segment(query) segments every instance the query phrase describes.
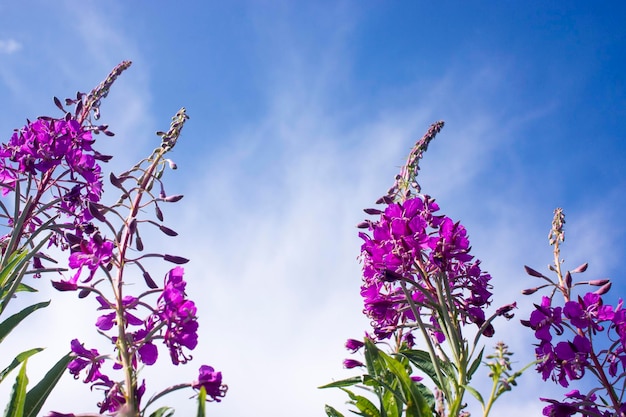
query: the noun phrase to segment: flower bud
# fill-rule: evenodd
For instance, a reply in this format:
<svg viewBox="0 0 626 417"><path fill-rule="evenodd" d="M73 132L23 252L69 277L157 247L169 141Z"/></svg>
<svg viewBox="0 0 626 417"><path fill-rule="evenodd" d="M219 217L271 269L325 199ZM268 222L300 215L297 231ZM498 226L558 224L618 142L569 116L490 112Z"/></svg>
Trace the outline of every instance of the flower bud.
<svg viewBox="0 0 626 417"><path fill-rule="evenodd" d="M162 211L160 209L156 203L155 204L155 212L156 216L159 221L163 221L164 219Z"/></svg>
<svg viewBox="0 0 626 417"><path fill-rule="evenodd" d="M363 367L364 365L363 363L357 360L351 359L345 359L343 362L344 367L348 369L351 369L357 367Z"/></svg>
<svg viewBox="0 0 626 417"><path fill-rule="evenodd" d="M546 278L544 275L537 271L527 266L524 266L525 270L527 274L535 277Z"/></svg>
<svg viewBox="0 0 626 417"><path fill-rule="evenodd" d="M378 209L372 208L366 208L368 209L364 209L364 212L370 215L378 215L382 213L382 211Z"/></svg>
<svg viewBox="0 0 626 417"><path fill-rule="evenodd" d="M187 259L183 257L165 254L164 256L163 254L163 259L166 261L171 262L175 264L184 264L190 261Z"/></svg>
<svg viewBox="0 0 626 417"><path fill-rule="evenodd" d="M536 287L533 287L535 288L531 288L522 290L522 294L525 295L530 295L534 293L540 288Z"/></svg>
<svg viewBox="0 0 626 417"><path fill-rule="evenodd" d="M151 277L150 274L146 271L143 272L143 277L145 281L147 286L152 289L154 289L158 288L158 286Z"/></svg>
<svg viewBox="0 0 626 417"><path fill-rule="evenodd" d="M183 197L183 195L171 195L173 196L162 197L163 201L168 202L176 202L182 199Z"/></svg>
<svg viewBox="0 0 626 417"><path fill-rule="evenodd" d="M118 178L111 172L109 177L111 184L117 188L123 188L122 183L119 178Z"/></svg>
<svg viewBox="0 0 626 417"><path fill-rule="evenodd" d="M354 353L364 346L364 342L358 340L352 339L348 339L345 344L346 349L347 349L353 353Z"/></svg>
<svg viewBox="0 0 626 417"><path fill-rule="evenodd" d="M175 170L177 169L177 164L173 161L169 159L166 159L167 163L168 162L170 169Z"/></svg>
<svg viewBox="0 0 626 417"><path fill-rule="evenodd" d="M610 282L610 280L608 279L598 279L596 280L592 280L588 281L588 284L594 286L602 286Z"/></svg>
<svg viewBox="0 0 626 417"><path fill-rule="evenodd" d="M594 292L595 294L602 295L607 293L610 289L613 283L609 282L607 283Z"/></svg>
<svg viewBox="0 0 626 417"><path fill-rule="evenodd" d="M565 282L567 288L571 288L572 284L572 276L570 272L568 271L567 273L566 271Z"/></svg>
<svg viewBox="0 0 626 417"><path fill-rule="evenodd" d="M366 220L362 222L357 225L357 228L362 229L366 229L370 227L371 223L371 222Z"/></svg>
<svg viewBox="0 0 626 417"><path fill-rule="evenodd" d="M165 226L161 225L160 224L159 228L163 233L169 236L177 236L178 234L177 232Z"/></svg>
<svg viewBox="0 0 626 417"><path fill-rule="evenodd" d="M580 273L585 272L588 266L588 263L584 263L575 269L570 272L575 273Z"/></svg>
<svg viewBox="0 0 626 417"><path fill-rule="evenodd" d="M89 213L95 218L102 222L106 221L106 219L104 215L100 212L94 203L90 202L89 202L87 206Z"/></svg>

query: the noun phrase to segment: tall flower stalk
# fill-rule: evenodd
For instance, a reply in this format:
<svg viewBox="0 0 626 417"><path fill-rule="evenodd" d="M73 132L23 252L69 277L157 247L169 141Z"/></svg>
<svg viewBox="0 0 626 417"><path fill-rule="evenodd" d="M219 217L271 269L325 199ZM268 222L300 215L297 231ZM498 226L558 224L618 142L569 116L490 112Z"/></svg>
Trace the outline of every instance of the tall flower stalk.
<svg viewBox="0 0 626 417"><path fill-rule="evenodd" d="M553 279L532 268L525 266L527 274L540 279L546 283L524 291L527 296L541 290L548 290L550 295L542 296L541 304L535 304L535 309L527 320L521 322L532 329L538 341L535 352L538 362L536 368L544 380L551 380L565 388L579 381L591 381L593 387L585 394L576 388L566 393L564 402L542 397L542 401L550 403L542 410L545 416L566 417L579 413L585 416L620 417L626 416L626 401L624 397L626 385L626 313L621 298L615 306L605 304L603 297L610 289L612 284L608 279L583 280L575 283L572 276L585 272L588 267L587 262L572 270L563 272L564 261L561 257L561 245L565 239L565 216L561 208L555 210L548 241L553 248L554 263L548 267L557 279ZM597 289L574 295L575 288L586 288L590 286Z"/></svg>
<svg viewBox="0 0 626 417"><path fill-rule="evenodd" d="M2 267L11 259L8 255L26 248L31 271L38 276L44 272L56 272L63 277L51 283L58 291L77 291L80 298L92 298L103 313L95 322L96 330L113 344L113 352L101 354L97 349L87 348L76 338L70 344L71 354L66 363L71 374L103 392L104 398L98 404L100 415L144 416L155 400L170 392L184 388L197 389L199 401L220 401L228 389L222 382L221 373L206 365L201 366L195 380L166 388L142 403L146 388L146 380L140 380L140 364L151 366L158 362L158 341L163 341L173 365L185 364L193 358L188 352L198 345L196 306L185 291L184 269L180 266L188 262L183 256L145 252L141 234L149 228L172 237L178 233L163 224L163 213L159 205L178 202L183 195L167 195L162 178L167 169L177 167L166 155L177 145L184 124L188 117L184 108L176 113L167 132L157 132L161 143L150 155L128 170L118 175L111 174L108 181L122 194L118 201L110 205L102 200L104 188L100 163L112 158L94 150L94 134L113 136L106 125L95 125L100 116L100 105L116 80L132 63L125 61L116 67L103 82L87 94L81 93L63 103L55 97L55 104L64 114L62 118L41 117L17 131L0 152L0 177L3 194L15 194L14 213L2 202L1 209L9 220L7 226L12 230L0 242L3 252ZM150 258L160 258L172 266L165 274L162 286L156 283L143 263ZM56 261L42 251L46 243L68 251L68 269L45 266ZM140 288L140 283L146 286L137 294L128 290ZM156 414L170 413L169 408L162 407ZM113 375L119 371L123 375L118 381ZM52 416L71 415L52 412ZM150 207L154 215L146 214ZM74 106L70 112L66 106Z"/></svg>
<svg viewBox="0 0 626 417"><path fill-rule="evenodd" d="M376 343L393 341L392 355L386 362L396 361L411 375L414 371L422 374L411 377L412 383L429 407L412 409L417 397L399 396L392 381L380 379L373 389L380 401L379 414L406 415L462 416L466 414L464 396L468 390L481 402L486 416L496 398L504 392L496 389L485 402L480 394L470 386L470 381L481 363L484 349L480 343L481 337L492 337L494 333L492 322L498 315L511 319L515 303L501 307L488 317L486 310L491 303L491 276L480 268L480 262L470 252L470 243L464 226L439 212L439 205L428 194L422 194L417 178L420 160L431 142L443 126L443 122L436 122L416 144L389 191L376 202L384 208L365 209L366 214L378 216L375 220L366 220L358 226L366 231L358 233L362 240L361 259L363 266L363 283L360 290L364 301L364 312L371 322L374 334L366 336L365 354L368 370L376 367L368 362ZM369 373L358 380L352 379L347 381L371 387L373 376ZM436 390L431 393L420 380L429 377ZM345 380L324 387L340 387L345 390ZM347 362L348 368L363 365L359 362ZM475 325L473 332L466 330L468 325ZM506 376L516 378L519 373L511 373ZM504 372L500 372L495 379L499 381ZM336 415L337 410L332 409L328 415ZM358 408L361 400L353 399ZM395 399L390 404L390 395ZM508 361L509 354L503 360Z"/></svg>

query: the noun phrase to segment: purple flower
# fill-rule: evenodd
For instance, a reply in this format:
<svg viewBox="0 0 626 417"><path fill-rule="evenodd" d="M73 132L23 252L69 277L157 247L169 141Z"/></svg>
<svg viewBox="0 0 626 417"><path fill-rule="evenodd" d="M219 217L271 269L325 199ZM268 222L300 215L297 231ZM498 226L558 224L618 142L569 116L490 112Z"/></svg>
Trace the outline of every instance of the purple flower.
<svg viewBox="0 0 626 417"><path fill-rule="evenodd" d="M578 407L568 403L561 403L557 401L543 398L540 398L540 400L553 403L550 405L545 407L542 411L542 415L549 417L568 417L573 415L578 412Z"/></svg>
<svg viewBox="0 0 626 417"><path fill-rule="evenodd" d="M103 375L100 372L100 368L104 361L96 349L87 350L77 339L71 340L71 351L74 358L68 365L68 369L75 379L79 379L79 373L85 368L89 367L86 377L84 381L86 383L95 381Z"/></svg>
<svg viewBox="0 0 626 417"><path fill-rule="evenodd" d="M156 361L158 357L158 350L156 346L149 340L143 340L148 333L149 326L145 329L141 329L135 332L133 336L134 342L140 346L137 350L141 362L147 365L153 365Z"/></svg>
<svg viewBox="0 0 626 417"><path fill-rule="evenodd" d="M347 349L353 353L354 353L364 346L364 342L358 340L352 339L348 339L345 344L346 349Z"/></svg>
<svg viewBox="0 0 626 417"><path fill-rule="evenodd" d="M82 241L80 245L80 250L73 252L69 258L69 266L74 269L79 268L72 280L75 283L78 279L83 267L87 267L91 271L85 282L90 281L99 267L107 265L111 260L114 247L113 241L103 240L99 235L95 235L88 241Z"/></svg>
<svg viewBox="0 0 626 417"><path fill-rule="evenodd" d="M580 329L585 329L592 326L593 331L602 331L603 327L598 323L605 321L609 321L613 319L615 314L611 305L607 306L603 305L602 297L595 293L589 291L582 299L579 297L578 301L569 301L565 303L563 310L564 315L568 318L573 325Z"/></svg>
<svg viewBox="0 0 626 417"><path fill-rule="evenodd" d="M227 392L228 387L222 383L222 373L215 371L213 367L206 365L202 365L199 369L199 375L197 380L192 383L192 387L199 390L203 386L205 389L208 397L208 401L213 401L220 402Z"/></svg>
<svg viewBox="0 0 626 417"><path fill-rule="evenodd" d="M143 324L143 321L127 311L135 309L139 300L135 297L129 296L125 296L122 301L122 303L124 310L125 325L133 325L137 326ZM115 311L102 315L96 321L96 327L103 331L110 330L117 322L117 313ZM97 295L96 299L101 305L97 310L113 310L114 306L110 305L103 297Z"/></svg>
<svg viewBox="0 0 626 417"><path fill-rule="evenodd" d="M166 328L164 336L165 343L169 348L172 361L175 365L182 363L186 363L190 358L185 355L182 350L183 347L192 350L197 346L198 338L197 334L198 326L196 314L196 307L193 301L186 299L185 288L186 284L183 279L184 269L181 267L175 267L167 274L163 291L158 300L158 311L156 314L156 319L166 323Z"/></svg>
<svg viewBox="0 0 626 417"><path fill-rule="evenodd" d="M553 339L550 330L554 328L557 335L563 334L561 307L551 308L551 298L543 296L542 299L541 305L535 305L536 309L532 312L529 321L522 321L522 324L535 330L535 336L538 340L549 342Z"/></svg>
<svg viewBox="0 0 626 417"><path fill-rule="evenodd" d="M345 359L343 362L343 366L347 369L351 369L357 367L361 367L365 366L363 363L357 360L351 359Z"/></svg>
<svg viewBox="0 0 626 417"><path fill-rule="evenodd" d="M361 257L363 264L363 284L360 291L364 299L364 313L371 319L376 337L382 339L390 337L400 322L416 321L415 313L432 316L434 300L439 299L436 293L437 281L446 280L445 286L450 288L452 298L448 302L453 303L459 312L463 323L474 323L480 328L485 321L485 308L491 303L490 276L481 270L479 261L469 254L470 248L466 228L447 217L433 215L439 208L429 196L420 195L400 203L390 203L382 213L378 210L369 210L372 214L380 213L380 220L363 223L370 233L359 233L364 242L361 248ZM405 282L418 312L409 307L406 296L400 286L401 281ZM483 332L488 335L493 333L491 326Z"/></svg>

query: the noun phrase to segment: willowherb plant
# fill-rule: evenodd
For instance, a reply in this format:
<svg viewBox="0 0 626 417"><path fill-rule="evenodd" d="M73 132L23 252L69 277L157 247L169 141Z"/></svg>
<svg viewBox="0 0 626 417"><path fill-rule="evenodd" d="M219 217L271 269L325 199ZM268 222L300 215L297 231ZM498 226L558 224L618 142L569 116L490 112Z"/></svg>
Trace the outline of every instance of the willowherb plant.
<svg viewBox="0 0 626 417"><path fill-rule="evenodd" d="M439 206L430 196L423 194L417 180L420 159L431 141L443 126L443 121L432 125L424 137L418 141L392 187L376 203L386 205L383 209L365 209L366 214L379 216L376 220L366 220L358 226L368 231L359 233L364 242L361 248L363 275L361 294L364 300L364 313L371 321L373 335L367 336L365 342L349 341L346 347L354 352L364 345L366 364L351 358L344 363L345 367L367 366L368 373L362 377L329 384L324 387L344 387L360 383L371 388L379 398L380 410L364 397L348 392L353 402L362 413L367 409L377 415L395 415L420 416L424 415L455 416L466 415L464 395L467 390L481 402L486 416L496 398L507 390L501 390L503 377L511 387L519 373L509 373L509 354L501 356L506 366L491 374L496 388L486 400L468 384L481 363L484 349L479 343L482 336L491 337L494 333L492 322L498 315L511 319L515 303L501 307L488 317L486 310L491 302L491 276L480 268L480 262L470 252L470 243L464 226L439 212ZM374 345L390 339L395 342L392 356L385 354ZM421 382L422 376L411 376L414 367L435 385L434 394ZM470 339L465 328L469 323L476 326ZM328 415L340 415L336 409L327 408ZM424 348L418 349L417 337L423 344Z"/></svg>
<svg viewBox="0 0 626 417"><path fill-rule="evenodd" d="M96 126L93 121L99 119L101 100L106 97L117 77L131 65L124 61L98 86L88 94L78 93L75 99L67 99L64 105L55 97L55 105L65 113L61 118L42 117L18 130L0 152L0 178L3 194L15 194L13 216L7 205L1 204L11 232L0 240L4 253L10 254L25 247L32 260L30 270L35 273L55 271L63 275L62 279L53 281L53 286L59 291L78 291L79 299L92 296L102 314L95 323L96 331L111 341L113 353L103 353L84 346L78 338L71 341L71 357L67 366L71 374L103 392L104 398L98 403L99 413L129 416L144 416L155 400L172 391L189 387L197 390L202 410L204 401L220 401L228 389L222 382L221 373L206 365L201 366L196 380L167 388L142 403L146 390L145 380L140 380L140 365L152 366L158 361L158 342L164 344L174 365L187 363L193 357L188 353L198 345L196 307L185 291L184 269L180 265L189 262L186 258L171 254L145 253L140 233L151 227L169 236L177 236L176 232L163 224L163 213L159 205L178 202L183 195L167 195L162 179L166 168L177 168L166 156L176 145L187 116L184 107L175 115L167 132L157 132L162 142L151 154L129 170L118 175L110 174L109 181L122 195L114 204L104 204L102 173L99 163L111 159L94 150L93 134L113 135L105 125ZM67 276L61 268L50 268L43 265L54 260L41 249L46 242L69 252L68 263L70 270ZM143 263L149 258L159 258L173 265L165 275L161 286L156 283ZM173 411L166 406L151 415L170 415ZM130 293L129 289L139 289L138 280L146 286L140 293ZM151 206L154 214L150 217L145 213ZM51 412L51 416L74 415ZM72 111L65 110L65 106L74 106ZM38 238L45 231L49 232L44 238Z"/></svg>
<svg viewBox="0 0 626 417"><path fill-rule="evenodd" d="M529 275L544 280L545 284L523 291L529 295L541 290L550 290L550 295L542 297L540 304L535 304L535 309L528 320L523 320L522 324L532 329L538 341L535 351L538 362L536 368L544 380L550 379L564 387L569 387L570 383L577 382L587 375L594 381L593 388L583 395L577 388L568 392L564 401L542 398L546 402L551 403L543 409L544 416L563 417L579 414L584 416L621 417L626 416L626 402L624 398L626 383L626 313L621 298L615 306L604 304L603 297L611 288L611 283L607 278L574 282L573 275L585 272L589 266L585 263L570 271L563 272L559 246L564 240L565 217L561 208L555 210L549 241L553 248L554 262L549 268L556 276L556 281L526 265L526 271ZM589 291L574 297L573 289L581 286L597 287L596 291ZM562 303L555 299L556 293L562 296Z"/></svg>

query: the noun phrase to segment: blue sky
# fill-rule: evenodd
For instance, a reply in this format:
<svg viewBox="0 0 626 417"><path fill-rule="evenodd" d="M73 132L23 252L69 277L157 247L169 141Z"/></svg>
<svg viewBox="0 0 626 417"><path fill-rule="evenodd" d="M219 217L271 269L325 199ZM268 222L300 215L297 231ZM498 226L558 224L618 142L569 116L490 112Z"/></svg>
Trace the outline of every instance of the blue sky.
<svg viewBox="0 0 626 417"><path fill-rule="evenodd" d="M155 370L147 370L148 391L194 377L198 365L208 363L222 370L230 389L224 402L209 407L212 416L321 416L324 402L340 406L344 399L339 393L316 390L316 386L350 374L341 368L346 337L360 337L368 325L360 310L357 224L376 199L385 192L414 142L438 119L447 123L425 156L420 174L423 191L435 197L445 213L467 225L475 254L494 277L495 306L519 300L518 319L528 314L532 298L522 299L518 292L535 284L523 272L524 263L544 271L552 256L546 238L554 208L563 207L567 216L565 258L570 269L589 261L588 278L613 278L612 301L626 292L621 261L626 249L623 217L626 156L626 7L618 2L491 2L295 2L281 1L185 2L51 2L26 0L21 2L0 1L0 129L4 141L29 118L56 113L51 99L90 90L121 60L133 60L133 66L120 78L102 107L103 119L117 135L103 141L101 148L117 156L109 168L121 171L149 153L159 140L152 132L167 129L171 116L183 105L191 117L173 157L180 168L168 177L168 192L185 194L185 198L166 212L168 224L181 234L175 241L153 243L193 259L186 268L190 291L200 310L201 340L193 362L182 369L173 369L164 362ZM77 334L88 344L99 342L93 326L96 315L93 303L52 292L42 280L42 290L32 301L53 297L53 305L1 347L8 354L41 344L49 348L29 363L33 381L46 364L64 352ZM492 415L541 415L542 403L528 399L560 392L530 372ZM91 411L99 397L67 375L48 407L60 411ZM496 329L496 339L504 339L518 355L520 365L529 360L531 333L510 321ZM171 399L181 416L192 414L193 404L183 395Z"/></svg>

